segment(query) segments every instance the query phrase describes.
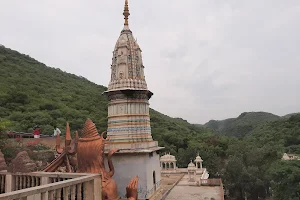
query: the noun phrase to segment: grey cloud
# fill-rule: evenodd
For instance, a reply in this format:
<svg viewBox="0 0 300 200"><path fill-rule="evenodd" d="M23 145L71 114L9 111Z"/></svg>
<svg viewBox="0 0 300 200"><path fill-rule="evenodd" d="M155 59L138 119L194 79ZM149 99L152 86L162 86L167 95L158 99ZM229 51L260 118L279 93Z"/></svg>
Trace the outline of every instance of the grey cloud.
<svg viewBox="0 0 300 200"><path fill-rule="evenodd" d="M225 1L221 0L189 0L185 1L175 0L130 0L130 26L142 49L146 76L149 88L155 94L150 102L152 107L168 115L175 117L181 117L195 123L204 123L210 119L221 119L235 116L244 111L266 111L281 115L292 112L299 112L300 86L300 59L299 55L300 38L300 2L296 0L283 1L279 0L251 1L229 0ZM29 55L51 66L85 77L98 84L107 85L110 77L110 67L113 48L123 26L123 0L114 1L82 0L45 0L41 1L29 0L22 4L16 0L0 1L0 22L1 26L0 43Z"/></svg>

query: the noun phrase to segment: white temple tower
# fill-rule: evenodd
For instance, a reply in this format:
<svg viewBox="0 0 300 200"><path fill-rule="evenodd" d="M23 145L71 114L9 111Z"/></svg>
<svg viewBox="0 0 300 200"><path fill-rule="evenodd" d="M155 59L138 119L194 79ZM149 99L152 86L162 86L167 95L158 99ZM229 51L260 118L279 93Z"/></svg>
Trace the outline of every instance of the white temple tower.
<svg viewBox="0 0 300 200"><path fill-rule="evenodd" d="M125 188L130 179L138 174L139 178L139 199L146 199L152 195L159 186L161 170L158 151L163 147L159 147L157 141L153 141L151 133L149 109L149 100L153 94L148 90L145 78L141 50L133 36L132 32L129 28L128 19L129 15L128 0L125 0L124 16L125 21L124 26L114 48L111 69L111 78L108 89L105 93L109 100L108 107L108 125L107 134L109 140L105 148L107 153L110 149L115 148L121 149L113 157L113 162L115 166L115 174L114 178L118 185L119 196L124 197L126 192Z"/></svg>

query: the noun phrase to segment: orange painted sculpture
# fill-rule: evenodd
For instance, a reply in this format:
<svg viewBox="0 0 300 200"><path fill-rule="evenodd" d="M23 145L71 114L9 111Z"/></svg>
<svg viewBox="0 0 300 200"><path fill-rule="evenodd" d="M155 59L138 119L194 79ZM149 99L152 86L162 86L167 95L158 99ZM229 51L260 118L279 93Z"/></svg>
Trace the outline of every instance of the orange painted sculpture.
<svg viewBox="0 0 300 200"><path fill-rule="evenodd" d="M74 142L72 146L71 143L72 139L71 138L71 134L69 126L69 125L67 122L66 131L65 144L65 148L61 148L60 145L61 143L60 136L58 133L56 140L56 150L59 155L56 159L51 162L43 171L46 172L53 172L63 165L65 165L66 169L66 172L74 172L77 170L75 169L72 170L71 166L76 167L76 161L73 156L77 153L77 144L79 139L78 136L78 132L76 132L75 144Z"/></svg>
<svg viewBox="0 0 300 200"><path fill-rule="evenodd" d="M104 161L104 152L105 142L108 140L103 138L104 133L99 135L94 123L88 119L85 123L84 127L82 131L82 137L79 139L77 131L75 141L71 146L71 138L69 126L67 123L65 146L65 149L60 148L60 137L61 136L57 135L57 139L56 150L60 155L43 170L47 172L52 172L56 171L59 167L65 164L67 172L88 173L97 173L102 174L102 194L104 200L115 200L119 199L117 192L117 185L115 181L112 177L114 174L114 167L111 159L113 154L119 150L117 149L113 149L109 152L107 160L108 160L109 171L106 171ZM138 177L134 177L129 183L126 188L127 198L129 200L137 200L138 193L137 192ZM73 157L77 153L77 159Z"/></svg>

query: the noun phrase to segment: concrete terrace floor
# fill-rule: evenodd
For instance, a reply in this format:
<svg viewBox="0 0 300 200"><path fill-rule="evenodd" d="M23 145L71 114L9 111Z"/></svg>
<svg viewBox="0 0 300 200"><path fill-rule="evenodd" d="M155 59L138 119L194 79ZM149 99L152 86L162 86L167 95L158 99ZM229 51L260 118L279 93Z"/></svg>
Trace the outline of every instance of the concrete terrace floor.
<svg viewBox="0 0 300 200"><path fill-rule="evenodd" d="M167 197L166 200L222 200L220 194L220 187L218 186L214 187L206 186L197 187L199 186L175 186L171 192Z"/></svg>
<svg viewBox="0 0 300 200"><path fill-rule="evenodd" d="M177 186L188 186L192 184L194 184L196 187L197 183L198 182L191 183L190 181L189 183L189 178L188 174L185 174L182 179L178 182ZM202 176L198 175L195 177L195 180L199 180L199 182L201 177Z"/></svg>
<svg viewBox="0 0 300 200"><path fill-rule="evenodd" d="M195 182L195 186L191 186L189 181L188 175L184 175L184 176L178 183L171 191L169 195L166 198L166 200L222 200L221 193L222 188L219 186L196 186ZM200 180L200 176L196 178Z"/></svg>
<svg viewBox="0 0 300 200"><path fill-rule="evenodd" d="M169 175L162 175L161 178L161 184L160 189L162 190L162 194L163 194L169 190L173 185L174 184L182 177L182 174L171 174Z"/></svg>

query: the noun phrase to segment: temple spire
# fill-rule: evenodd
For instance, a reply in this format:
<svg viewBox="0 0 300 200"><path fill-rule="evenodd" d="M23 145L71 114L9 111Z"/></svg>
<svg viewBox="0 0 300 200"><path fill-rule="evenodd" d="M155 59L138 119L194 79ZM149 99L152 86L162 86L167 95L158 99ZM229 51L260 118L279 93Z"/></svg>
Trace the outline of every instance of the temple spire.
<svg viewBox="0 0 300 200"><path fill-rule="evenodd" d="M123 11L124 19L125 19L124 26L128 26L128 18L130 14L129 11L128 0L125 0L124 13Z"/></svg>

